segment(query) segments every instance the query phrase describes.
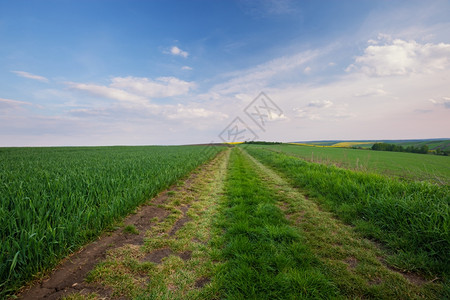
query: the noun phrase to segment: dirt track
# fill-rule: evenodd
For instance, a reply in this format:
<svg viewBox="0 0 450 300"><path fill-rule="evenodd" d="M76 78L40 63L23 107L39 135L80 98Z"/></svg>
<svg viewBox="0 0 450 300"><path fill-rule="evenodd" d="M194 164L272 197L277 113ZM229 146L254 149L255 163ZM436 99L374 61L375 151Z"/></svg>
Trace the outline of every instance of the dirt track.
<svg viewBox="0 0 450 300"><path fill-rule="evenodd" d="M208 165L201 167L195 171L185 180L183 184L177 185L161 193L150 201L150 203L139 207L136 213L129 216L124 220L124 226L132 225L138 230L139 234L128 233L124 231L122 227L112 232L106 232L97 240L89 244L78 252L63 260L50 275L37 282L32 286L25 289L18 295L19 299L29 300L40 299L59 299L74 293L86 295L94 293L102 298L117 298L112 295L113 291L97 283L87 283L85 279L87 275L98 263L106 258L108 251L127 245L143 245L146 232L156 224L150 221L156 217L160 223L170 214L170 210L164 208L168 201L170 194L176 192L184 192L190 189L191 185L200 172L204 172ZM186 205L179 207L183 214L181 218L177 220L169 231L169 236L172 236L189 221L189 217L185 214L191 205ZM171 255L177 254L169 249L161 249L148 254L144 259L154 263L160 263L162 259ZM187 251L177 255L184 260L189 259L191 254Z"/></svg>
<svg viewBox="0 0 450 300"><path fill-rule="evenodd" d="M161 193L124 220L123 226L113 232L107 232L100 238L65 260L48 276L17 296L21 299L60 299L66 297L70 300L83 299L129 299L142 297L152 299L216 299L221 297L216 288L215 273L222 265L214 249L215 237L224 234L214 221L227 198L224 186L231 151L227 150L218 155L214 160L196 170L183 182ZM244 151L246 158L264 183L269 188L288 221L303 236L303 244L307 245L324 266L330 271L329 275L343 294L350 298L399 299L421 298L436 299L433 289L440 289L433 281L428 282L418 275L401 272L386 263L386 255L379 245L361 237L354 227L347 225L306 196L283 177ZM124 230L129 225L135 227L135 233Z"/></svg>

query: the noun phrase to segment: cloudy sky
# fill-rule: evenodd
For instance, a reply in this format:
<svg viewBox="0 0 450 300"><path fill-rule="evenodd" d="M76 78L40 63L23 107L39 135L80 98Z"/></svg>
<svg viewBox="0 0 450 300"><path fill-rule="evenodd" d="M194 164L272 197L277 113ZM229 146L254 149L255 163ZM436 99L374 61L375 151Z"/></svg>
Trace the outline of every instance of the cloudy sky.
<svg viewBox="0 0 450 300"><path fill-rule="evenodd" d="M52 0L0 0L0 146L103 145L185 144L216 142L234 137L288 142L331 139L398 139L450 137L450 1L344 1L290 1L286 0L224 1Z"/></svg>

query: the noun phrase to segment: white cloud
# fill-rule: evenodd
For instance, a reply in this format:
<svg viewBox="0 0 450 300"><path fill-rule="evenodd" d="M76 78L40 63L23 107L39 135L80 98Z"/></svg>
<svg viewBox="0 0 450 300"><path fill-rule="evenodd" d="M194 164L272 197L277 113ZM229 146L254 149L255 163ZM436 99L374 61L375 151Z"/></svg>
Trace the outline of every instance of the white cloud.
<svg viewBox="0 0 450 300"><path fill-rule="evenodd" d="M195 82L187 82L174 77L160 77L155 80L141 77L130 77L115 77L111 79L111 83L107 86L94 84L85 83L67 82L66 84L73 89L85 91L93 95L120 101L124 103L143 105L150 105L150 100L153 98L162 98L183 95L189 92L195 86Z"/></svg>
<svg viewBox="0 0 450 300"><path fill-rule="evenodd" d="M430 73L439 70L447 69L450 65L450 44L441 43L437 44L428 43L421 44L413 40L409 41L398 39L391 40L384 36L379 37L385 40L383 44L377 41L369 40L369 45L365 50L363 55L355 58L355 63L346 68L348 72L356 70L364 73L369 76L382 76L405 75L413 73Z"/></svg>
<svg viewBox="0 0 450 300"><path fill-rule="evenodd" d="M328 100L314 100L301 107L296 107L292 109L293 113L296 118L305 119L313 121L323 120L332 121L349 118L354 116L354 114L347 112L347 104L340 104L334 108L334 103Z"/></svg>
<svg viewBox="0 0 450 300"><path fill-rule="evenodd" d="M371 87L367 88L364 90L363 91L354 93L353 96L357 97L361 97L378 96L383 96L387 95L387 91L383 90L382 86L380 87L375 88Z"/></svg>
<svg viewBox="0 0 450 300"><path fill-rule="evenodd" d="M195 82L190 82L184 81L174 77L160 77L153 80L147 78L137 77L133 77L116 77L112 79L111 87L116 88L122 89L140 96L152 98L160 98L171 97L185 94L189 92L189 90L195 87Z"/></svg>
<svg viewBox="0 0 450 300"><path fill-rule="evenodd" d="M448 109L450 109L450 97L441 97L441 98L437 100L435 99L429 99L430 102L434 104L439 106L443 106Z"/></svg>
<svg viewBox="0 0 450 300"><path fill-rule="evenodd" d="M304 68L303 72L306 74L309 74L311 71L312 70L311 67L307 66L309 67Z"/></svg>
<svg viewBox="0 0 450 300"><path fill-rule="evenodd" d="M102 116L106 116L110 115L110 112L109 112L104 109L92 109L84 108L81 108L77 109L72 109L67 112L71 115L81 117L88 117L93 116L97 117Z"/></svg>
<svg viewBox="0 0 450 300"><path fill-rule="evenodd" d="M78 90L85 91L93 95L120 101L125 102L139 104L144 104L148 102L147 98L134 94L130 93L124 90L112 87L105 86L93 84L80 83L72 82L65 82L70 88Z"/></svg>
<svg viewBox="0 0 450 300"><path fill-rule="evenodd" d="M14 109L19 108L23 105L32 105L31 103L22 101L14 100L10 99L0 98L0 111L3 110Z"/></svg>
<svg viewBox="0 0 450 300"><path fill-rule="evenodd" d="M177 56L181 56L185 58L187 58L189 54L188 52L182 50L178 47L176 46L172 46L170 50L170 54Z"/></svg>
<svg viewBox="0 0 450 300"><path fill-rule="evenodd" d="M180 69L185 70L193 70L193 68L189 66L184 66Z"/></svg>
<svg viewBox="0 0 450 300"><path fill-rule="evenodd" d="M48 82L49 80L45 77L37 75L22 71L12 71L10 72L14 73L19 76L22 77L26 78L40 81L44 82Z"/></svg>
<svg viewBox="0 0 450 300"><path fill-rule="evenodd" d="M307 106L309 107L322 108L327 108L332 106L334 104L330 101L328 100L320 101L317 100L309 102Z"/></svg>
<svg viewBox="0 0 450 300"><path fill-rule="evenodd" d="M209 118L213 118L217 120L225 120L229 116L223 113L214 111L208 110L204 108L193 107L189 107L181 105L177 105L172 111L168 112L166 116L169 119L181 119L185 120L188 119Z"/></svg>

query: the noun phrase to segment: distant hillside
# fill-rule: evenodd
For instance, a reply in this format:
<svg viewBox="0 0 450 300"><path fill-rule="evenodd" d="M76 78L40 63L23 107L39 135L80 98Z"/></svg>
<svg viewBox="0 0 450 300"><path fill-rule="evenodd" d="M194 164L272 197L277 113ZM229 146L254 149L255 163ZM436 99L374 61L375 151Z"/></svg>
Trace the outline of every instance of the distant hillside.
<svg viewBox="0 0 450 300"><path fill-rule="evenodd" d="M416 147L420 147L424 145L428 146L430 150L436 150L438 147L442 150L450 150L450 139L446 138L441 138L437 139L419 139L397 140L333 140L311 141L299 141L293 143L297 143L321 146L348 147L353 147L370 148L374 143L379 142L387 143L392 144L397 144L405 147L410 146Z"/></svg>

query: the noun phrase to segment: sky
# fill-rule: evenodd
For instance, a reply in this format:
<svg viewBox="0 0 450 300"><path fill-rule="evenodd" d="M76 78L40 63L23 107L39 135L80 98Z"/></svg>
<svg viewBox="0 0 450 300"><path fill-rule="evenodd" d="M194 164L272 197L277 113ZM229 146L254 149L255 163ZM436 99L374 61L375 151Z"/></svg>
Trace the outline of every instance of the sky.
<svg viewBox="0 0 450 300"><path fill-rule="evenodd" d="M0 0L0 147L20 146L170 145L259 140L288 142L315 140L358 140L450 138L450 1L415 1L333 0L325 1L253 0L183 0L178 1L140 0Z"/></svg>

